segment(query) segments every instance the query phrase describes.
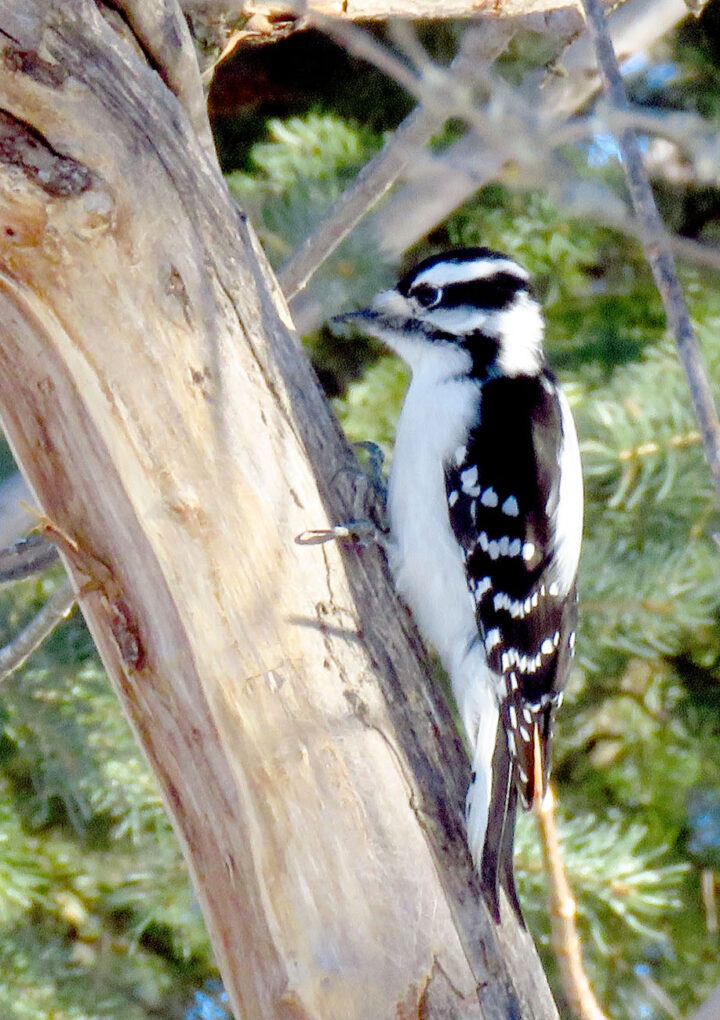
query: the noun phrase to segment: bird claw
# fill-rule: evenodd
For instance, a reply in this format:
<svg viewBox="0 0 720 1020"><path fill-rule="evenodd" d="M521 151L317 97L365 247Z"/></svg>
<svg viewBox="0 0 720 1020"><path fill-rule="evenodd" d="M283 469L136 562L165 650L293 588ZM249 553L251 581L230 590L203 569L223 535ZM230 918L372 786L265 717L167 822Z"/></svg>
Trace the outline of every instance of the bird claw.
<svg viewBox="0 0 720 1020"><path fill-rule="evenodd" d="M352 520L328 529L313 529L305 531L296 537L296 543L302 545L313 545L322 544L332 541L347 541L362 548L375 544L386 548L387 535L369 519L361 519L359 520Z"/></svg>
<svg viewBox="0 0 720 1020"><path fill-rule="evenodd" d="M353 448L362 451L367 455L369 471L364 471L355 462L342 466L335 475L336 480L341 474L350 473L353 477L352 507L350 520L327 529L310 529L298 535L295 540L299 545L316 545L334 541L346 541L362 548L377 544L386 551L388 538L384 520L387 493L383 475L384 453L377 444L367 441L352 443Z"/></svg>
<svg viewBox="0 0 720 1020"><path fill-rule="evenodd" d="M353 449L364 452L367 456L369 470L365 471L354 462L340 468L335 477L347 473L353 475L353 522L364 520L366 516L376 516L382 520L385 514L387 499L387 490L383 474L385 455L378 445L369 441L361 441L351 444Z"/></svg>

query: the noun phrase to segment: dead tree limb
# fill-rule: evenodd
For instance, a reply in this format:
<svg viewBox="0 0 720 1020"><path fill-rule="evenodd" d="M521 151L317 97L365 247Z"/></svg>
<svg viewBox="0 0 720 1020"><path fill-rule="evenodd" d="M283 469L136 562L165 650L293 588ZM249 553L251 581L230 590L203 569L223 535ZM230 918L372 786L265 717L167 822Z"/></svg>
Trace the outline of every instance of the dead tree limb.
<svg viewBox="0 0 720 1020"><path fill-rule="evenodd" d="M180 5L191 26L199 47L204 78L211 78L214 67L238 46L265 44L307 27L308 16L316 15L348 21L403 19L489 18L497 21L523 21L531 27L565 36L581 31L583 20L579 0L560 3L555 0L442 0L368 0L289 0L283 2L256 0L180 0Z"/></svg>
<svg viewBox="0 0 720 1020"><path fill-rule="evenodd" d="M691 322L688 308L676 269L672 247L660 215L633 128L627 127L616 134L622 157L622 162L635 215L643 230L645 252L666 312L668 326L674 337L681 363L686 375L696 416L701 432L705 456L711 471L718 501L720 502L720 421L708 375ZM628 102L613 46L606 27L604 10L599 0L583 0L597 55L597 61L613 106L622 113L627 110Z"/></svg>
<svg viewBox="0 0 720 1020"><path fill-rule="evenodd" d="M250 226L233 206L215 162L197 132L191 103L184 107L145 57L163 51L151 37L132 41L131 23L94 0L1 0L0 7L0 411L4 428L74 583L79 602L112 681L158 781L186 855L224 980L238 1018L355 1018L409 1016L531 1020L557 1016L529 936L509 917L497 928L487 916L465 847L462 807L468 762L443 698L428 682L422 650L373 549L344 558L337 548L297 546L295 535L348 513L347 474L337 472L350 456L290 327L287 311Z"/></svg>

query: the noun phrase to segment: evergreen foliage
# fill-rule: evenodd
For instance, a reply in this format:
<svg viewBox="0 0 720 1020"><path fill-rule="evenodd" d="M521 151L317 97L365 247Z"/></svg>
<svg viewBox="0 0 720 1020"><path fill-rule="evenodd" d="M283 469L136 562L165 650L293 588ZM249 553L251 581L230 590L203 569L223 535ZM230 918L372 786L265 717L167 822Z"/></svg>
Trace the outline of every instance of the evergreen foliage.
<svg viewBox="0 0 720 1020"><path fill-rule="evenodd" d="M549 357L569 393L581 436L587 496L586 536L581 569L578 662L558 723L554 775L560 801L560 827L569 878L576 894L589 974L600 1001L616 1020L668 1016L648 989L657 984L684 1015L720 980L717 931L708 930L700 887L701 871L720 868L720 621L718 617L718 513L685 382L648 269L638 245L589 222L570 221L539 192L519 194L498 183L486 188L408 256L408 262L447 245L482 244L508 251L533 272L547 312ZM184 866L152 779L117 704L77 612L0 692L0 1014L8 1020L147 1020L152 1016L223 1020L229 1015ZM233 172L229 181L276 265L283 261L319 222L354 174L382 142L360 99L351 116L318 107L304 115L268 121L264 140L253 146L247 170ZM370 341L336 337L325 328L305 339L350 439L373 439L391 453L394 426L407 379L405 368ZM699 110L717 126L720 118L720 48L696 26L683 29L632 82L638 102ZM310 297L324 309L350 308L392 281L400 268L379 257L360 228L312 280ZM526 816L517 829L517 873L528 921L554 978L541 860L533 822ZM683 266L683 280L713 380L720 380L720 298L715 277ZM662 188L667 219L704 237L718 236L718 195ZM7 641L39 607L58 580L53 573L0 592L0 639ZM614 181L617 169L586 149L574 156L601 165L589 171ZM705 17L720 22L717 1Z"/></svg>

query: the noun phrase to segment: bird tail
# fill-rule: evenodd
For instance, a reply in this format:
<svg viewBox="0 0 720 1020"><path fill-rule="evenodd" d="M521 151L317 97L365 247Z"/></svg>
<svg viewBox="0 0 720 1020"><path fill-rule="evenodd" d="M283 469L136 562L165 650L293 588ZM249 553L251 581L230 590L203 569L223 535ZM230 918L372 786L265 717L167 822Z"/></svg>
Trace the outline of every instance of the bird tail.
<svg viewBox="0 0 720 1020"><path fill-rule="evenodd" d="M513 853L518 791L515 773L516 767L511 757L506 733L500 714L496 712L493 720L486 720L478 735L473 760L472 781L467 793L466 808L469 847L477 869L480 874L487 906L497 924L500 920L500 888L504 889L508 900L519 921L525 926L514 882Z"/></svg>

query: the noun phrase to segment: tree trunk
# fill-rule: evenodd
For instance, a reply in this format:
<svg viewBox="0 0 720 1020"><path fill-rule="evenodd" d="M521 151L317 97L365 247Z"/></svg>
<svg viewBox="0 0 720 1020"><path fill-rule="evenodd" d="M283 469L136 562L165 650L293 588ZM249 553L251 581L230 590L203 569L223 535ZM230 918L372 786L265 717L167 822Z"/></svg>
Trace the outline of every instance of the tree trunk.
<svg viewBox="0 0 720 1020"><path fill-rule="evenodd" d="M251 229L229 198L195 105L189 115L162 81L178 81L177 67L151 66L145 55L161 53L149 28L138 41L132 8L123 17L93 0L4 0L0 5L3 56L0 69L0 411L4 428L77 588L80 605L120 699L156 776L188 861L224 980L238 1018L544 1018L557 1016L529 936L508 915L500 928L488 918L465 847L462 811L468 764L442 695L432 686L416 634L394 595L380 553L296 544L298 533L347 516L347 475L348 451L291 329L288 312ZM188 37L173 3L145 0L145 11L162 12L163 40L171 55L187 55Z"/></svg>

